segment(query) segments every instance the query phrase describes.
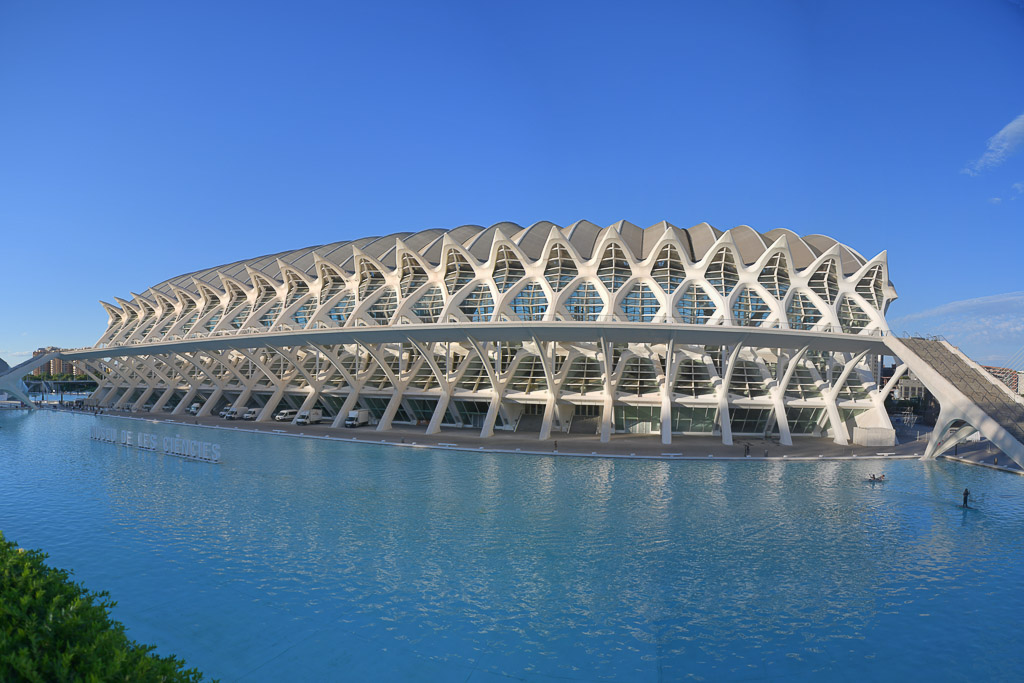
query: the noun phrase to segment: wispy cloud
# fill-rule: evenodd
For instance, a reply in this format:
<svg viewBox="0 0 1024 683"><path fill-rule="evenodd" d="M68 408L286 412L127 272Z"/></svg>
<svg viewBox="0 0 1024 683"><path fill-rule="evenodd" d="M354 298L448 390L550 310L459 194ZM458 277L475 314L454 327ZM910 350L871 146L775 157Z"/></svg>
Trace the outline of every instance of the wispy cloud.
<svg viewBox="0 0 1024 683"><path fill-rule="evenodd" d="M972 358L992 364L1001 365L1024 353L1024 291L1018 291L951 302L935 308L889 319L889 325L896 333L927 334L939 334L962 349Z"/></svg>
<svg viewBox="0 0 1024 683"><path fill-rule="evenodd" d="M986 150L981 157L967 165L961 172L973 176L988 168L996 166L1004 162L1024 141L1024 114L1021 114L988 140Z"/></svg>
<svg viewBox="0 0 1024 683"><path fill-rule="evenodd" d="M1024 195L1024 182L1018 182L1012 184L1010 187L1011 192L1008 198L1011 201L1015 201L1023 195ZM994 205L1000 205L1003 201L1003 197L992 197L987 201Z"/></svg>
<svg viewBox="0 0 1024 683"><path fill-rule="evenodd" d="M1019 291L1001 294L956 301L937 307L893 319L890 323L891 328L897 323L906 323L923 319L977 312L981 310L991 310L995 308L1005 308L1024 307L1024 291Z"/></svg>

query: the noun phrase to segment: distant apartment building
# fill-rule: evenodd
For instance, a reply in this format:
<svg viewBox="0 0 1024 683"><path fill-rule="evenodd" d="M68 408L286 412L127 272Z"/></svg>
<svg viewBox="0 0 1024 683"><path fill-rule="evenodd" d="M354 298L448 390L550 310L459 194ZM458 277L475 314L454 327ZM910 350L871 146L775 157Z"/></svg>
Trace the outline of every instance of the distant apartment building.
<svg viewBox="0 0 1024 683"><path fill-rule="evenodd" d="M70 374L78 374L72 362L59 358L53 358L36 369L32 374L38 376L48 376ZM58 352L64 350L57 347L42 347L33 352L33 358L50 353Z"/></svg>
<svg viewBox="0 0 1024 683"><path fill-rule="evenodd" d="M987 371L1006 385L1016 394L1021 395L1024 388L1024 378L1022 378L1023 372L1007 368L991 366L981 366Z"/></svg>
<svg viewBox="0 0 1024 683"><path fill-rule="evenodd" d="M908 371L905 376L898 381L892 396L898 400L912 400L924 401L930 394L923 384L913 373Z"/></svg>

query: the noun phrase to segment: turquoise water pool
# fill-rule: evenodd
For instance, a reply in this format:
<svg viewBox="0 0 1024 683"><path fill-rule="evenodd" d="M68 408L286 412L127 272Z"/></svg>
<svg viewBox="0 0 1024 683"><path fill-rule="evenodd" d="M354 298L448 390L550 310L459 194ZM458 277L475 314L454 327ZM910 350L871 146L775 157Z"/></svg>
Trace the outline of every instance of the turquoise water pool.
<svg viewBox="0 0 1024 683"><path fill-rule="evenodd" d="M1024 572L1024 478L949 462L670 462L444 452L331 442L50 412L0 412L0 530L23 546L40 548L92 590L110 590L130 635L223 680L631 681L695 680L1017 680L1024 658L1019 630ZM223 463L215 466L89 440L93 425L220 442ZM971 488L978 510L964 511L957 506L962 489ZM882 470L892 481L881 485L865 484L866 474Z"/></svg>

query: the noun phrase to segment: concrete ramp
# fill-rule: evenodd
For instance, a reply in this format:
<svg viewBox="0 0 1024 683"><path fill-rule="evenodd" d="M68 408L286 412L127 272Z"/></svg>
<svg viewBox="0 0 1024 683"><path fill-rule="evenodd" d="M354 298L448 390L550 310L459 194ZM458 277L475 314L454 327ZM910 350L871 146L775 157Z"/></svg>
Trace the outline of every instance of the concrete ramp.
<svg viewBox="0 0 1024 683"><path fill-rule="evenodd" d="M979 432L1016 463L1024 469L1024 401L1003 384L956 348L944 340L934 339L889 337L886 341L891 351L912 371L939 402L940 413L925 452L925 458L933 458L949 450L975 432Z"/></svg>
<svg viewBox="0 0 1024 683"><path fill-rule="evenodd" d="M523 415L518 422L516 428L516 433L539 433L543 426L544 417L541 415Z"/></svg>
<svg viewBox="0 0 1024 683"><path fill-rule="evenodd" d="M574 416L570 425L569 434L582 434L590 436L599 435L601 426L601 417Z"/></svg>

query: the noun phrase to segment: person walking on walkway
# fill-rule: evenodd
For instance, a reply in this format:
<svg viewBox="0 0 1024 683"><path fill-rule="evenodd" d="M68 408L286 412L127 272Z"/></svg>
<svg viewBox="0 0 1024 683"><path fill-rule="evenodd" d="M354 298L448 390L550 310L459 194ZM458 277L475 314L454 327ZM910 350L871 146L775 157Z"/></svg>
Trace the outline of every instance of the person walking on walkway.
<svg viewBox="0 0 1024 683"><path fill-rule="evenodd" d="M965 488L963 494L963 503L962 507L964 508L968 508L968 502L970 493L968 488Z"/></svg>

